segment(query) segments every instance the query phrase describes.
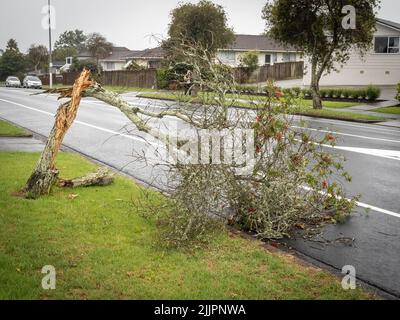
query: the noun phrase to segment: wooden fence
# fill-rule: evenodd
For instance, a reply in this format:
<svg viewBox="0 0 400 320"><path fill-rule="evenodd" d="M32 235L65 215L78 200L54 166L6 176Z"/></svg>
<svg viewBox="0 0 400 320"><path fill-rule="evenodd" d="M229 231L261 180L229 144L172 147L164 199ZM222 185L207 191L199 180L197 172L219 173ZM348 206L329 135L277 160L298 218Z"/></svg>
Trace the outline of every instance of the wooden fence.
<svg viewBox="0 0 400 320"><path fill-rule="evenodd" d="M102 73L99 79L102 85L107 85L129 87L134 87L151 88L156 85L156 69L145 69L147 70L133 71L107 71ZM61 75L53 75L53 83L56 84L68 85L73 85L75 81L79 76L79 72L68 72ZM49 76L47 75L40 76L40 77L44 86L49 84Z"/></svg>
<svg viewBox="0 0 400 320"><path fill-rule="evenodd" d="M257 69L250 77L244 68L238 68L234 69L235 78L238 83L256 83L265 82L269 80L278 80L299 79L303 77L304 62L288 62L286 63L277 63L273 65L263 66ZM134 87L151 88L156 86L156 69L145 69L147 70L131 71L106 71L101 73L100 80L102 85L120 86L127 87ZM66 85L72 85L77 77L79 76L79 72L70 72L60 75L53 75L54 83ZM48 75L43 75L41 79L44 85L49 84Z"/></svg>
<svg viewBox="0 0 400 320"><path fill-rule="evenodd" d="M120 86L129 87L134 87L151 88L156 85L156 69L145 69L147 70L131 71L107 71L102 73L101 78L101 83L104 85Z"/></svg>
<svg viewBox="0 0 400 320"><path fill-rule="evenodd" d="M235 78L238 83L243 83L247 82L252 83L256 83L265 82L269 80L273 80L277 81L280 80L299 79L303 78L304 68L304 62L288 62L284 63L277 63L273 65L269 65L263 66L257 69L253 74L249 76L245 68L235 68Z"/></svg>

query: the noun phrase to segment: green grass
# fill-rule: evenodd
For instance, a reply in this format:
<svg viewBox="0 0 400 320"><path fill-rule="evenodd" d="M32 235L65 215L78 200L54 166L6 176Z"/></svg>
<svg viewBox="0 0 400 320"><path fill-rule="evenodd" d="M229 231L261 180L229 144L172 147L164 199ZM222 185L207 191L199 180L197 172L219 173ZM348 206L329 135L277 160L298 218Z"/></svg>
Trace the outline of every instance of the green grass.
<svg viewBox="0 0 400 320"><path fill-rule="evenodd" d="M376 112L390 114L400 114L400 103L398 106L388 107L380 108L371 110L371 111Z"/></svg>
<svg viewBox="0 0 400 320"><path fill-rule="evenodd" d="M317 117L329 119L334 119L347 121L366 122L382 122L387 120L386 118L357 113L349 112L342 112L335 110L325 109L317 110L310 107L300 107L296 113L296 114L301 115L313 117Z"/></svg>
<svg viewBox="0 0 400 320"><path fill-rule="evenodd" d="M128 92L153 92L157 90L149 88L133 87L115 86L104 86L106 90L112 91L116 93L120 94Z"/></svg>
<svg viewBox="0 0 400 320"><path fill-rule="evenodd" d="M315 110L311 107L313 102L309 100L301 100L299 108L295 114L308 116L349 121L370 122L376 122L385 121L386 118L357 113L340 111L327 109ZM186 96L181 93L173 93L163 92L161 93L145 93L137 96L140 97L153 99L172 100L197 103L211 104L213 95L210 95L211 98L206 98L200 94L196 99L190 96ZM338 109L351 107L357 105L356 103L347 102L326 101L322 102L325 108L329 108ZM235 101L233 106L247 108L254 108L254 104L242 101ZM256 103L262 101L263 97L251 96L254 98L253 102ZM234 95L229 95L226 97L230 98L234 97ZM247 96L238 96L244 98Z"/></svg>
<svg viewBox="0 0 400 320"><path fill-rule="evenodd" d="M6 121L0 120L0 137L31 137L32 135L28 133L24 130L20 128L13 125Z"/></svg>
<svg viewBox="0 0 400 320"><path fill-rule="evenodd" d="M34 201L12 196L13 192L18 191L23 185L39 157L37 153L0 153L0 264L0 299L368 299L374 297L359 290L349 291L343 290L338 279L327 273L312 267L298 264L295 259L287 255L274 253L263 248L261 242L253 241L223 232L209 247L191 253L159 248L155 239L158 230L153 222L140 217L133 208L132 200L139 197L141 189L127 178L118 177L113 185L105 187L95 187L70 190L55 188L51 195ZM95 165L76 155L61 153L57 161L62 176L68 178L79 176L95 169ZM53 291L41 290L41 268L46 265L53 265L57 272L57 288ZM71 193L79 195L73 201L68 198ZM154 193L151 197L162 197Z"/></svg>

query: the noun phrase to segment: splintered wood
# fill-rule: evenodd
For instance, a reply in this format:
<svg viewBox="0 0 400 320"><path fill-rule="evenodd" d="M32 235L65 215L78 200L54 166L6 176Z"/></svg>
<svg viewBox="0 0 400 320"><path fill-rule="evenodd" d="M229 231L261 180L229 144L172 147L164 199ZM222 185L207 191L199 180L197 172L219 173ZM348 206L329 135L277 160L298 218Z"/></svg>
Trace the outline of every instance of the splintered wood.
<svg viewBox="0 0 400 320"><path fill-rule="evenodd" d="M58 178L59 173L55 166L55 160L66 133L75 120L84 90L92 84L90 80L90 71L85 69L76 81L72 89L63 89L59 90L60 98L70 97L71 98L68 102L61 104L57 112L55 122L47 141L46 145L35 168L27 182L23 191L27 194L28 197L36 198L42 195L48 194ZM54 93L58 92L57 89L52 91Z"/></svg>

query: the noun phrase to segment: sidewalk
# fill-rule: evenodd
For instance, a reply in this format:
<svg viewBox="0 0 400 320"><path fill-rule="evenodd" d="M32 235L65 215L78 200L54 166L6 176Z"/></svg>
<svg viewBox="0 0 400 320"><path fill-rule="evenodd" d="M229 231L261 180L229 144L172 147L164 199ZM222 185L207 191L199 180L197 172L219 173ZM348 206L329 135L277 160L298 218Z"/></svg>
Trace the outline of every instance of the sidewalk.
<svg viewBox="0 0 400 320"><path fill-rule="evenodd" d="M385 101L367 104L355 106L353 107L340 109L341 112L350 112L374 116L383 117L391 120L383 122L376 123L379 125L400 128L400 115L396 114L389 114L385 113L375 112L373 110L386 107L391 107L399 105L399 101L395 100L389 100ZM338 110L336 109L325 108L331 110Z"/></svg>
<svg viewBox="0 0 400 320"><path fill-rule="evenodd" d="M10 137L0 137L0 151L23 152L41 152L44 148L44 144L40 141L36 139L32 138Z"/></svg>

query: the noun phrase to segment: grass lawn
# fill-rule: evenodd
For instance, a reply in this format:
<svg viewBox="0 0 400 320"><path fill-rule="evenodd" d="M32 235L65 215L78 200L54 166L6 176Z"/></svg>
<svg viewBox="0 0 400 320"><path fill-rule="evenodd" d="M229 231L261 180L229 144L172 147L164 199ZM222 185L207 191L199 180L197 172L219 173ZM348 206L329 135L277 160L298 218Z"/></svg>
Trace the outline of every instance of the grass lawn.
<svg viewBox="0 0 400 320"><path fill-rule="evenodd" d="M388 107L380 108L378 109L374 109L371 111L375 112L391 114L400 114L400 103L398 106Z"/></svg>
<svg viewBox="0 0 400 320"><path fill-rule="evenodd" d="M155 240L157 229L154 223L137 215L133 209L131 201L139 196L140 188L127 178L118 177L112 186L85 188L70 190L55 188L51 196L43 197L35 201L15 197L10 195L23 186L38 158L38 153L0 153L0 264L0 299L246 299L362 299L375 298L360 290L346 291L342 289L339 280L330 274L309 266L300 265L290 256L266 251L258 241L252 241L224 232L208 247L191 253L160 248ZM76 177L95 169L95 165L76 155L61 153L57 161L62 177ZM46 265L53 265L57 272L57 289L52 291L41 290L41 268ZM71 201L71 193L79 195ZM154 192L154 197L162 197Z"/></svg>
<svg viewBox="0 0 400 320"><path fill-rule="evenodd" d="M9 123L9 122L2 120L0 120L0 137L30 137L31 135L24 130Z"/></svg>
<svg viewBox="0 0 400 320"><path fill-rule="evenodd" d="M378 122L387 120L383 117L379 117L357 113L351 113L338 110L328 110L330 109L314 110L312 107L312 101L308 100L302 100L301 105L295 114L301 115L331 119L335 119L349 121L372 122ZM211 104L212 98L208 100L200 95L196 98L186 96L181 93L175 93L164 92L160 93L144 93L137 96L139 97L166 100L174 100L186 102L200 103ZM351 107L357 105L357 103L347 102L325 101L323 103L324 107L329 108L339 109ZM233 106L247 108L254 108L254 104L242 101L235 101ZM261 97L251 96L255 98L252 102L256 103L264 99ZM239 96L246 99L246 96ZM228 97L233 97L233 95L228 95Z"/></svg>

